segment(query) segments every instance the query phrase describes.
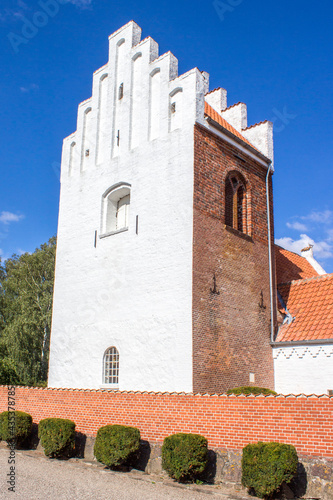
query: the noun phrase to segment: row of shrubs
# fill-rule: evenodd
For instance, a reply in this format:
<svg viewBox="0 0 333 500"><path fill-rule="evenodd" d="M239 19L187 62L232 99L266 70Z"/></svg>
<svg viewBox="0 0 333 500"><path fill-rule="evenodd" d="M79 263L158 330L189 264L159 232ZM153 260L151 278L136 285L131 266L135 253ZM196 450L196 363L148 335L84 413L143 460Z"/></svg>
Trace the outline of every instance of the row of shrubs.
<svg viewBox="0 0 333 500"><path fill-rule="evenodd" d="M75 423L68 419L48 418L40 421L38 427L38 436L44 449L45 455L50 457L71 456L75 447ZM23 447L27 445L32 433L32 416L24 412L18 411L10 412L6 411L0 414L0 439L6 441L10 444L14 442L17 447Z"/></svg>
<svg viewBox="0 0 333 500"><path fill-rule="evenodd" d="M260 442L256 444L249 444L243 449L242 464L242 484L251 490L260 498L268 498L281 487L283 482L288 483L292 480L297 470L298 459L296 450L293 446L274 442L268 443ZM178 481L192 481L199 480L207 467L208 459L208 443L206 437L196 434L178 433L165 438L162 448L162 467L168 472L169 476ZM140 445L140 431L136 428L119 425L105 425L98 430L94 447L94 454L97 460L111 468L116 468L125 464L138 454ZM68 419L49 418L40 421L38 428L38 436L44 449L45 455L54 458L72 455L75 447L75 423ZM11 425L9 421L13 418L7 411L0 414L0 437L10 444L14 441L17 446L22 446L31 437L32 427L32 416L26 413L18 411L9 413L15 413L15 426Z"/></svg>

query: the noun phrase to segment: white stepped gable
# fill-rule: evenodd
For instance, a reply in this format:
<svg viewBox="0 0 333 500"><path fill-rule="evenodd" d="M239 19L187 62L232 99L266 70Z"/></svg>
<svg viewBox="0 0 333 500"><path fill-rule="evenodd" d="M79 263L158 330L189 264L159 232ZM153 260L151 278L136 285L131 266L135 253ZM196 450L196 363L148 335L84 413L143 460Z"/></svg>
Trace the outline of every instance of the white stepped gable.
<svg viewBox="0 0 333 500"><path fill-rule="evenodd" d="M178 77L178 61L170 51L159 57L157 44L150 36L141 41L141 28L132 21L109 37L109 62L94 73L92 97L79 105L77 127L77 131L64 141L64 154L70 175L87 170L118 156L122 151L135 148L144 141L156 139L182 126L182 116L185 112L187 120L204 124L204 98L229 123L254 145L264 155L273 160L272 122L264 122L247 128L247 109L243 102L227 108L227 91L221 88L209 93L209 75L196 69ZM199 82L193 108L193 95L185 93L187 85L186 81L194 75Z"/></svg>
<svg viewBox="0 0 333 500"><path fill-rule="evenodd" d="M273 123L269 121L265 121L248 127L247 114L247 108L246 104L240 102L229 107L227 107L227 91L221 87L205 95L206 102L226 120L231 125L247 139L252 145L273 162L274 161L273 138Z"/></svg>
<svg viewBox="0 0 333 500"><path fill-rule="evenodd" d="M64 160L67 164L70 176L102 164L119 155L123 151L131 150L146 141L162 137L169 132L182 127L182 116L186 111L186 121L204 123L204 95L208 90L209 75L201 72L195 68L184 75L178 76L178 61L171 51L159 56L157 44L150 36L141 41L141 28L133 20L109 37L109 62L94 73L92 97L79 105L78 111L77 130L64 141Z"/></svg>
<svg viewBox="0 0 333 500"><path fill-rule="evenodd" d="M220 113L227 108L227 92L226 90L222 88L218 88L213 91L209 92L205 97L206 102L216 111Z"/></svg>
<svg viewBox="0 0 333 500"><path fill-rule="evenodd" d="M222 117L235 128L238 132L242 133L243 130L247 128L247 108L246 104L242 103L238 103L221 112Z"/></svg>

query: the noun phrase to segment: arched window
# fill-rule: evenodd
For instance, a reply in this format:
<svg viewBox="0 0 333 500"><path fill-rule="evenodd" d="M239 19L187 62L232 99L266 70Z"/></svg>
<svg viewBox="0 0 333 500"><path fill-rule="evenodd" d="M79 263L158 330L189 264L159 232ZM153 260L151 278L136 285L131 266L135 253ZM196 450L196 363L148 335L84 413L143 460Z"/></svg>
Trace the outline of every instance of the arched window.
<svg viewBox="0 0 333 500"><path fill-rule="evenodd" d="M103 363L103 384L110 384L117 385L119 382L119 354L118 350L114 347L110 347L105 351Z"/></svg>
<svg viewBox="0 0 333 500"><path fill-rule="evenodd" d="M244 233L247 233L247 201L245 181L239 173L235 172L229 174L226 180L225 193L225 224L235 229Z"/></svg>
<svg viewBox="0 0 333 500"><path fill-rule="evenodd" d="M128 229L129 223L130 201L130 184L126 183L118 183L107 190L102 197L102 218L101 237L118 232L120 232Z"/></svg>

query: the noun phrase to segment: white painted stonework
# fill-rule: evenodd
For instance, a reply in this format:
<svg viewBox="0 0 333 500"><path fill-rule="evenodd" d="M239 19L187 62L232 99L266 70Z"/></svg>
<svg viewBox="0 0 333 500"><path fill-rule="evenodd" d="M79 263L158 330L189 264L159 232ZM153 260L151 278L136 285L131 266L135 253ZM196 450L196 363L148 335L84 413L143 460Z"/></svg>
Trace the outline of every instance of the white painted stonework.
<svg viewBox="0 0 333 500"><path fill-rule="evenodd" d="M100 388L103 384L103 356L107 348L114 346L119 350L119 390L192 391L192 275L193 129L195 121L204 123L204 96L207 91L207 76L194 69L178 77L177 60L170 52L158 57L158 45L150 37L140 42L141 30L133 21L109 37L109 62L94 73L92 97L79 105L77 131L64 140L61 175L61 186L53 318L50 355L49 387ZM104 195L109 188L124 182L131 192L128 214L122 213L123 220L129 215L128 227L118 231L114 222L106 220Z"/></svg>
<svg viewBox="0 0 333 500"><path fill-rule="evenodd" d="M108 348L115 347L119 353L119 382L117 386L120 390L179 391L192 392L192 275L194 126L196 122L207 126L204 116L205 95L208 91L208 75L194 69L178 77L177 60L170 52L159 56L157 43L149 37L140 42L141 29L132 21L109 37L109 62L93 74L92 97L78 105L77 131L64 140L61 173L61 187L49 375L49 387L96 388L104 386L103 371L103 355ZM226 92L222 90L208 98L217 106L226 107Z"/></svg>
<svg viewBox="0 0 333 500"><path fill-rule="evenodd" d="M227 92L224 88L219 88L212 91L205 96L206 101L213 109L219 113L225 109L226 109L227 105Z"/></svg>
<svg viewBox="0 0 333 500"><path fill-rule="evenodd" d="M275 389L278 393L287 394L317 394L315 395L327 394L327 390L333 390L333 344L299 346L293 346L273 348L275 383Z"/></svg>
<svg viewBox="0 0 333 500"><path fill-rule="evenodd" d="M309 245L308 247L302 250L301 251L301 256L306 258L306 259L320 276L326 274L325 270L322 267L314 258L313 251L313 245Z"/></svg>
<svg viewBox="0 0 333 500"><path fill-rule="evenodd" d="M274 167L274 156L273 133L273 123L269 121L265 121L249 127L242 130L242 135L248 139L253 145L267 157L272 161L272 167Z"/></svg>
<svg viewBox="0 0 333 500"><path fill-rule="evenodd" d="M238 103L221 112L222 117L229 123L238 131L241 133L247 126L247 108L246 104L242 103Z"/></svg>

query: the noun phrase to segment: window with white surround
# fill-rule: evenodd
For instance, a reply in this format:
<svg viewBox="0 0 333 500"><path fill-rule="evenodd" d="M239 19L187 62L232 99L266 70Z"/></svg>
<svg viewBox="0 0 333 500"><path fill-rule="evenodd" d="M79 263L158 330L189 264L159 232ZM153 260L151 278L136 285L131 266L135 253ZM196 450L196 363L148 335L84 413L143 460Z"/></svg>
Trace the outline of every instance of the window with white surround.
<svg viewBox="0 0 333 500"><path fill-rule="evenodd" d="M120 232L126 231L129 226L130 202L130 184L126 183L118 183L107 190L102 197L102 218L101 237L103 237Z"/></svg>
<svg viewBox="0 0 333 500"><path fill-rule="evenodd" d="M108 348L105 352L103 362L103 384L109 385L118 386L119 380L119 353L115 346Z"/></svg>

